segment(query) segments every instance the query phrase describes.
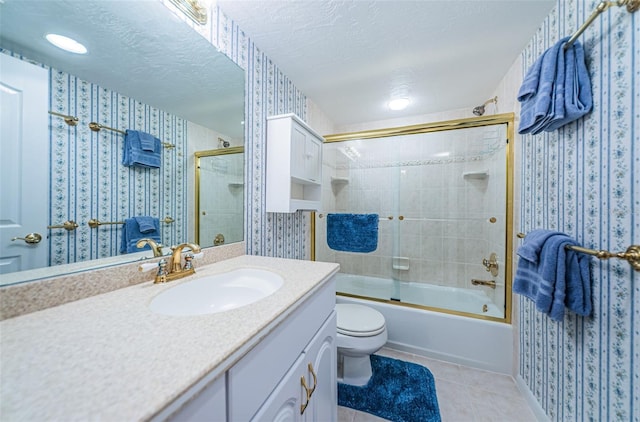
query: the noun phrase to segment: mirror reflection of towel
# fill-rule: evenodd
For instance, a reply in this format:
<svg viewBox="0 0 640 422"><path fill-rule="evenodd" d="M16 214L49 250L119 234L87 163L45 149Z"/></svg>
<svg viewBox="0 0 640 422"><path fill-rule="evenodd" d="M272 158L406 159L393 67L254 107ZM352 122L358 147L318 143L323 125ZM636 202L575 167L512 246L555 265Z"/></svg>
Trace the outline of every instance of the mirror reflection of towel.
<svg viewBox="0 0 640 422"><path fill-rule="evenodd" d="M162 146L160 140L152 135L141 131L127 130L126 131L123 147L123 165L132 167L153 168L160 168L161 162L161 150Z"/></svg>
<svg viewBox="0 0 640 422"><path fill-rule="evenodd" d="M137 248L136 243L143 238L149 238L161 244L159 225L159 219L151 217L135 217L126 219L125 218L122 234L120 252L123 253L133 253L151 249L149 245L146 245L142 248ZM138 223L138 218L140 218L143 223L142 228ZM151 224L154 230L149 230L149 224Z"/></svg>
<svg viewBox="0 0 640 422"><path fill-rule="evenodd" d="M379 218L378 214L335 214L331 213L327 215L327 244L332 250L351 252L372 252L377 249L378 235L378 226Z"/></svg>

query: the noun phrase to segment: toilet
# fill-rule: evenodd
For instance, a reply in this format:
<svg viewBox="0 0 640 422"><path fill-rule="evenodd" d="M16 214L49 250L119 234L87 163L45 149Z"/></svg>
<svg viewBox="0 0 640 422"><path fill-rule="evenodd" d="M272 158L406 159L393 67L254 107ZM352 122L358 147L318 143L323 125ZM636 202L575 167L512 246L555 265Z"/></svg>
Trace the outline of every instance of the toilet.
<svg viewBox="0 0 640 422"><path fill-rule="evenodd" d="M337 336L336 341L338 357L338 381L342 383L359 386L366 385L372 374L370 355L379 350L387 342L387 333L384 315L376 310L367 306L356 304L345 304L341 303L336 305L337 321Z"/></svg>

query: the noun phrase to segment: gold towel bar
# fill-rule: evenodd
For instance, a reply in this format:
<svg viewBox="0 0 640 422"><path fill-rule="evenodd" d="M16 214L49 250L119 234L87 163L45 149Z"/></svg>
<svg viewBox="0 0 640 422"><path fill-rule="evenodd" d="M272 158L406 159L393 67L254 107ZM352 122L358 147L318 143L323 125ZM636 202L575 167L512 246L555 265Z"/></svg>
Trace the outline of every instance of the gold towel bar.
<svg viewBox="0 0 640 422"><path fill-rule="evenodd" d="M627 12L632 13L639 9L640 9L640 0L619 0L617 1L601 1L598 5L594 11L587 20L583 24L571 37L564 46L564 50L567 50L596 18L610 7L615 5L619 7L626 6Z"/></svg>
<svg viewBox="0 0 640 422"><path fill-rule="evenodd" d="M79 120L77 117L56 112L52 111L48 111L49 114L57 116L63 118L66 124L70 126L75 126L78 124Z"/></svg>
<svg viewBox="0 0 640 422"><path fill-rule="evenodd" d="M115 225L124 224L124 221L118 222L102 222L97 219L90 219L87 224L92 228L96 228L102 225ZM162 223L169 224L174 222L175 220L168 216L161 220L159 221Z"/></svg>
<svg viewBox="0 0 640 422"><path fill-rule="evenodd" d="M113 131L126 136L126 132L121 130L102 125L96 122L90 122L88 125L91 130L95 132L99 132L102 129ZM162 143L163 147L167 149L172 149L176 147L174 146L176 145L163 142Z"/></svg>
<svg viewBox="0 0 640 422"><path fill-rule="evenodd" d="M567 249L597 257L599 259L604 259L617 258L627 260L635 271L640 271L640 245L630 245L625 252L611 252L604 250L597 250L576 246L566 246ZM525 238L525 233L517 233L517 238Z"/></svg>
<svg viewBox="0 0 640 422"><path fill-rule="evenodd" d="M394 217L392 216L389 216L385 217L380 217L379 220L393 220ZM323 214L318 214L318 218L324 218L325 215ZM401 219L403 219L402 215L400 218Z"/></svg>
<svg viewBox="0 0 640 422"><path fill-rule="evenodd" d="M79 226L76 222L72 220L68 220L59 225L50 225L46 227L49 229L64 229L68 231L72 231L79 227Z"/></svg>

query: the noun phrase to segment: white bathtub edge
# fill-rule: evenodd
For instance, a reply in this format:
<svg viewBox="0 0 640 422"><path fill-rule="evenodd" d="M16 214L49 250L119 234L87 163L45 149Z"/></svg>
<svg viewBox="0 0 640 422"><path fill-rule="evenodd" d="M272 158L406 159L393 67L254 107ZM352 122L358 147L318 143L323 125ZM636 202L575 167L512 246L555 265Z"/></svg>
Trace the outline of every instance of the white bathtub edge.
<svg viewBox="0 0 640 422"><path fill-rule="evenodd" d="M504 365L474 359L450 353L445 353L435 350L417 347L398 342L388 341L384 347L413 354L416 355L455 364L466 366L473 368L494 372L510 376L510 373L504 371Z"/></svg>
<svg viewBox="0 0 640 422"><path fill-rule="evenodd" d="M512 376L513 348L513 327L508 324L466 317L359 299L338 296L337 302L358 303L373 307L385 316L388 334L387 346L399 350L436 359Z"/></svg>

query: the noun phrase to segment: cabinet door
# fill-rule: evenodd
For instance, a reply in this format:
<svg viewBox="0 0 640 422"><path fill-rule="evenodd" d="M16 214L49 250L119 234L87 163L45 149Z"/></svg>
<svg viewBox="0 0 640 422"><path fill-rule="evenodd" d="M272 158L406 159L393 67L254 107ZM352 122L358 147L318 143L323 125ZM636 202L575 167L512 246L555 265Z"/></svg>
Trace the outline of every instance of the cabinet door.
<svg viewBox="0 0 640 422"><path fill-rule="evenodd" d="M294 422L301 421L301 405L306 403L306 392L302 384L301 379L307 361L303 353L295 363L252 419L252 421L259 422L275 421L280 422Z"/></svg>
<svg viewBox="0 0 640 422"><path fill-rule="evenodd" d="M322 145L320 141L312 137L308 137L305 146L305 175L308 180L317 183L321 183L322 150L321 147Z"/></svg>
<svg viewBox="0 0 640 422"><path fill-rule="evenodd" d="M306 354L306 361L311 362L316 376L316 381L315 388L310 401L309 407L303 416L305 421L314 421L331 422L337 420L337 355L335 339L336 335L336 315L334 311L329 319L328 319L309 345ZM310 381L313 382L313 376L311 375Z"/></svg>
<svg viewBox="0 0 640 422"><path fill-rule="evenodd" d="M307 179L306 164L307 161L306 156L306 147L308 135L306 131L294 122L292 122L291 132L291 176L300 179Z"/></svg>

